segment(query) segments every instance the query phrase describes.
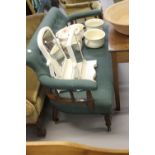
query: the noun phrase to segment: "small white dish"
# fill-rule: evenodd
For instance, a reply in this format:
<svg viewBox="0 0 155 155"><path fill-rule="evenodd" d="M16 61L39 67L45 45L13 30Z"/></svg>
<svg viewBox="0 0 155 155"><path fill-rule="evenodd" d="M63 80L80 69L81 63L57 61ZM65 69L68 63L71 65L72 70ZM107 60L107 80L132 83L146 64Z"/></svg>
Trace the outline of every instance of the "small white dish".
<svg viewBox="0 0 155 155"><path fill-rule="evenodd" d="M104 22L102 19L94 18L92 19L90 19L85 22L85 25L87 30L90 29L95 28L103 30L103 26Z"/></svg>
<svg viewBox="0 0 155 155"><path fill-rule="evenodd" d="M69 38L69 34L72 29L75 29L75 34L77 38L73 37L72 44L73 48L78 51L80 50L79 47L78 43L79 42L81 49L82 47L82 39L84 35L84 25L79 23L75 24L73 24L67 27L65 27L61 29L56 33L56 37L60 40L61 44L64 48L66 47L68 38ZM78 39L78 42L77 41Z"/></svg>
<svg viewBox="0 0 155 155"><path fill-rule="evenodd" d="M84 34L85 38L85 45L90 48L99 48L103 46L104 42L105 32L103 30L97 29L91 29L87 30Z"/></svg>
<svg viewBox="0 0 155 155"><path fill-rule="evenodd" d="M84 26L85 25L81 24L77 23L79 24L73 24L67 27L65 27L61 29L56 33L56 37L60 39L60 41L63 41L68 39L70 30L71 29L75 28L76 30L75 31L75 35L76 35L80 38L82 39L84 31L83 28L84 30Z"/></svg>

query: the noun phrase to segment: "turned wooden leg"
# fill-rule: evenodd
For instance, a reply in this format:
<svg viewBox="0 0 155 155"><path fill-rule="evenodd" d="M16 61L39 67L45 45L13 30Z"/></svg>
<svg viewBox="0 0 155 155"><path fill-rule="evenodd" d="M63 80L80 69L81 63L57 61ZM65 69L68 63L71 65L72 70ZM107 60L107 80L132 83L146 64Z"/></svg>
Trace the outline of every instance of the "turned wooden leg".
<svg viewBox="0 0 155 155"><path fill-rule="evenodd" d="M95 107L94 101L93 98L91 91L86 91L87 100L87 104L90 111L93 111Z"/></svg>
<svg viewBox="0 0 155 155"><path fill-rule="evenodd" d="M108 114L104 116L106 124L108 131L108 132L111 131L111 115L108 115Z"/></svg>
<svg viewBox="0 0 155 155"><path fill-rule="evenodd" d="M57 108L53 107L52 118L55 123L57 123L59 120L58 116L58 112Z"/></svg>
<svg viewBox="0 0 155 155"><path fill-rule="evenodd" d="M115 97L116 105L116 109L114 110L119 111L120 111L120 101L119 88L118 73L118 66L116 53L112 53L112 60L113 70L114 84Z"/></svg>

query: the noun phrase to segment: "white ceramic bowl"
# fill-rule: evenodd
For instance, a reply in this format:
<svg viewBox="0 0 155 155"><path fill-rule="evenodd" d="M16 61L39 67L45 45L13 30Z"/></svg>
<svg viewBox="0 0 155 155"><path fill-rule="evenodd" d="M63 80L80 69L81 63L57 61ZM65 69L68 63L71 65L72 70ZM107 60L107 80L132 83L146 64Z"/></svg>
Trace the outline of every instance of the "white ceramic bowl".
<svg viewBox="0 0 155 155"><path fill-rule="evenodd" d="M85 38L85 45L90 48L99 48L103 46L104 42L105 32L103 30L97 29L91 29L87 30L84 34Z"/></svg>
<svg viewBox="0 0 155 155"><path fill-rule="evenodd" d="M75 24L73 24L68 27L69 29L72 28L77 28L75 29L75 33L78 37L82 38L84 33L84 25L79 23Z"/></svg>
<svg viewBox="0 0 155 155"><path fill-rule="evenodd" d="M60 39L62 42L62 40L66 40L68 37L69 32L67 31L69 31L68 28L69 27L65 27L56 32L56 37Z"/></svg>
<svg viewBox="0 0 155 155"><path fill-rule="evenodd" d="M72 28L77 28L75 29L75 33L78 37L82 38L83 37L84 29L83 31L84 25L79 23L77 24L73 24L67 27L65 27L61 29L56 33L56 38L57 36L60 40L61 41L67 40L69 35L69 30Z"/></svg>
<svg viewBox="0 0 155 155"><path fill-rule="evenodd" d="M84 33L84 25L79 23L75 24L73 24L67 27L65 27L61 29L56 33L56 37L60 39L60 41L63 47L66 47L68 38L69 37L69 33L70 29L75 28L75 35L76 35L78 40L80 43L80 47L82 47L82 40ZM80 50L77 42L75 38L73 36L72 44L74 49L78 51Z"/></svg>
<svg viewBox="0 0 155 155"><path fill-rule="evenodd" d="M104 15L105 20L106 20L113 25L115 30L123 34L128 35L129 35L129 1L127 0L125 0L114 4L105 10Z"/></svg>
<svg viewBox="0 0 155 155"><path fill-rule="evenodd" d="M85 22L85 25L87 29L97 28L103 30L103 26L104 22L102 19L94 18L92 19L90 19Z"/></svg>

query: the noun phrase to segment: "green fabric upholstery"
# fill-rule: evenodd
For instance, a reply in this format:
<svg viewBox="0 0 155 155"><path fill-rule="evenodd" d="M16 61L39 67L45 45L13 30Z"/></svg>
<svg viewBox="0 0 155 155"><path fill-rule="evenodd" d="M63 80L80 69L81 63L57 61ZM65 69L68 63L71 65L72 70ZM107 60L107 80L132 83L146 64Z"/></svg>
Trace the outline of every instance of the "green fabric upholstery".
<svg viewBox="0 0 155 155"><path fill-rule="evenodd" d="M97 89L91 91L94 99L95 101L95 111L90 112L87 106L85 105L64 105L56 103L51 101L51 103L55 105L56 107L62 111L70 113L81 113L85 114L92 113L98 113L102 114L111 113L112 111L112 105L114 98L113 99L114 93L113 87L112 68L111 55L108 51L108 27L106 26L104 26L104 30L106 34L105 41L105 45L101 48L95 49L87 48L85 45L83 48L84 55L87 60L97 59L97 69L96 67L97 77L96 79L97 83ZM84 98L86 96L84 91L80 92L77 92L76 95L77 98L83 97ZM69 93L63 93L62 96L65 97L69 97Z"/></svg>
<svg viewBox="0 0 155 155"><path fill-rule="evenodd" d="M112 72L112 68L111 55L108 51L108 38L107 40L108 32L108 28L105 24L104 28L105 34L106 32L105 42L104 46L100 48L96 49L91 49L84 46L83 48L83 52L86 59L89 60L93 59L97 59L97 69L96 67L97 75L96 82L95 82L88 80L65 80L55 79L50 76L48 67L46 66L46 62L39 49L37 45L37 36L38 32L42 27L47 26L51 27L54 32L55 32L66 25L67 25L67 22L76 18L84 17L85 16L92 15L92 11L88 13L80 14L67 17L60 12L57 8L52 8L44 18L34 34L27 49L29 49L33 52L27 52L26 57L27 55L27 64L35 70L42 85L44 85L50 88L63 89L69 89L73 90L78 89L83 89L81 90L82 91L76 93L76 96L85 96L85 92L83 90L91 90L93 97L95 101L95 110L90 112L86 105L74 105L76 104L69 105L57 103L51 100L51 104L55 105L59 110L70 113L82 113L89 114L87 113L107 114L111 114L112 110L112 106L114 97L113 83ZM101 14L101 10L99 11L94 11L93 9L93 13ZM63 93L60 95L64 96L68 96L68 93Z"/></svg>
<svg viewBox="0 0 155 155"><path fill-rule="evenodd" d="M63 80L55 79L45 75L41 76L40 75L39 81L40 79L41 83L50 88L61 89L65 89L72 90L76 89L91 90L96 89L97 85L95 84L97 83L89 80Z"/></svg>

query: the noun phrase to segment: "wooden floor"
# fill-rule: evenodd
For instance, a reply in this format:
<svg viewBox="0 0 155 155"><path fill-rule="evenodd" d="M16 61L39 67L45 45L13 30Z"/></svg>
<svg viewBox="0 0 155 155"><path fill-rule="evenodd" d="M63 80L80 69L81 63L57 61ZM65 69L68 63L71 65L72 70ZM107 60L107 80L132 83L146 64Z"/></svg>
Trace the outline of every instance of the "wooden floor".
<svg viewBox="0 0 155 155"><path fill-rule="evenodd" d="M51 155L129 155L129 154L128 150L117 150L111 149L97 148L84 145L76 144L78 143L61 142L57 141L59 142L27 142L26 147L26 155L44 155L42 154Z"/></svg>

